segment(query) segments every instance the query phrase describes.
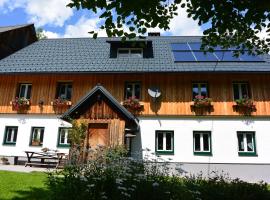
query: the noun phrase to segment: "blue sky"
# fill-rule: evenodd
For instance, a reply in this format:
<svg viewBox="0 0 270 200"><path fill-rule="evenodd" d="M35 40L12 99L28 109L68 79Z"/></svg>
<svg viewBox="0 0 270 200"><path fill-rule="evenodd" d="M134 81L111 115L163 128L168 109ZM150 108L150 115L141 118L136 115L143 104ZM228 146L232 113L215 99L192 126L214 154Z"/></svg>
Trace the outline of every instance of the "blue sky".
<svg viewBox="0 0 270 200"><path fill-rule="evenodd" d="M20 24L34 23L36 27L41 27L44 29L44 33L50 38L65 37L89 37L88 32L92 30L99 31L98 27L100 23L99 18L86 10L79 10L71 9L66 7L70 0L0 0L0 26L6 26ZM185 10L178 10L179 15L170 23L171 29L166 32L156 29L151 31L160 31L162 35L202 35L202 28L197 25L197 22L187 18ZM99 32L99 36L106 36L105 32Z"/></svg>

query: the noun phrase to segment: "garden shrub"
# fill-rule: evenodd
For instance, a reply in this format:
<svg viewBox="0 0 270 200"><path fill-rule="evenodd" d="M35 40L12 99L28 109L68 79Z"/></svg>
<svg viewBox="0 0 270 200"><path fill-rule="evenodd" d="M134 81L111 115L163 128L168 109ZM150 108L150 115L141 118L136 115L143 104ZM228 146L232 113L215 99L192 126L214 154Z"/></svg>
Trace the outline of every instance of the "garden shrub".
<svg viewBox="0 0 270 200"><path fill-rule="evenodd" d="M106 199L111 200L184 200L226 200L266 200L270 199L269 192L265 183L255 184L244 182L237 179L233 180L224 175L214 174L210 178L205 178L201 175L195 176L184 176L178 173L172 175L170 165L166 162L161 163L154 159L137 160L132 158L128 158L125 149L121 147L113 148L103 148L101 147L95 150L91 150L91 159L86 163L73 163L66 166L63 170L55 172L49 174L48 185L53 194L51 198L59 200L65 199L80 200L88 199L91 200L102 200Z"/></svg>

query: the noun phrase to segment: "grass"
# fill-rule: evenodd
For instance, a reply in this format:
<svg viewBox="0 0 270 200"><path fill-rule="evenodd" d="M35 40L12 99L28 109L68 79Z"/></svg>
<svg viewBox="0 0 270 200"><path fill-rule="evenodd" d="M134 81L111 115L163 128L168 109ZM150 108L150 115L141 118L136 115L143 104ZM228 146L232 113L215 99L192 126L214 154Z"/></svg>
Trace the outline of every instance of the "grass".
<svg viewBox="0 0 270 200"><path fill-rule="evenodd" d="M4 171L0 171L0 199L3 200L11 200L9 199L20 200L24 199L31 200L36 200L49 199L50 195L45 183L47 178L47 174L46 173L38 172L26 173L16 172Z"/></svg>

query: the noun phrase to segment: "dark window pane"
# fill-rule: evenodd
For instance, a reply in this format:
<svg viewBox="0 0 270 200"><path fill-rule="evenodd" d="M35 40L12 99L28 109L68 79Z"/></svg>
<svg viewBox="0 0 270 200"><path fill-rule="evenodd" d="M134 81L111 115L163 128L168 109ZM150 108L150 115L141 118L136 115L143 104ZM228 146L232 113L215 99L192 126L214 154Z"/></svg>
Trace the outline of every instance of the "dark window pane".
<svg viewBox="0 0 270 200"><path fill-rule="evenodd" d="M126 87L126 99L130 98L131 96L132 98L132 91L133 89L132 84L127 84Z"/></svg>
<svg viewBox="0 0 270 200"><path fill-rule="evenodd" d="M195 59L191 52L192 51L188 51L186 52L173 52L175 61L183 62L187 61L187 62L191 61L195 61Z"/></svg>
<svg viewBox="0 0 270 200"><path fill-rule="evenodd" d="M44 132L44 128L43 127L40 131L40 142L43 143Z"/></svg>
<svg viewBox="0 0 270 200"><path fill-rule="evenodd" d="M209 134L203 134L203 144L204 148L203 146L204 150L205 151L209 151L210 150L209 139Z"/></svg>
<svg viewBox="0 0 270 200"><path fill-rule="evenodd" d="M233 56L233 52L231 51L216 51L215 53L221 62L222 61L240 61L240 60L239 56L238 58Z"/></svg>
<svg viewBox="0 0 270 200"><path fill-rule="evenodd" d="M254 146L252 138L253 137L252 134L246 134L247 144L247 151L252 151L253 153L254 150Z"/></svg>
<svg viewBox="0 0 270 200"><path fill-rule="evenodd" d="M158 133L157 136L158 136L157 141L158 150L163 150L163 133Z"/></svg>
<svg viewBox="0 0 270 200"><path fill-rule="evenodd" d="M60 136L60 142L61 144L65 143L65 130L63 129L61 129Z"/></svg>
<svg viewBox="0 0 270 200"><path fill-rule="evenodd" d="M119 49L118 52L120 54L129 54L129 50L123 50Z"/></svg>
<svg viewBox="0 0 270 200"><path fill-rule="evenodd" d="M17 131L18 131L16 127L14 130L14 133L13 142L16 142L17 138Z"/></svg>
<svg viewBox="0 0 270 200"><path fill-rule="evenodd" d="M208 96L207 88L207 84L200 84L200 90L201 96L205 96L204 97Z"/></svg>
<svg viewBox="0 0 270 200"><path fill-rule="evenodd" d="M239 93L239 88L238 84L233 84L234 100L235 99L236 100L240 98Z"/></svg>
<svg viewBox="0 0 270 200"><path fill-rule="evenodd" d="M139 99L141 98L140 91L141 91L140 86L139 84L135 84L135 96L138 100Z"/></svg>
<svg viewBox="0 0 270 200"><path fill-rule="evenodd" d="M196 96L200 93L199 92L198 84L195 84L194 82L193 87L193 100L195 97Z"/></svg>
<svg viewBox="0 0 270 200"><path fill-rule="evenodd" d="M72 86L73 85L69 84L67 86L67 93L66 98L67 100L71 100L72 90Z"/></svg>
<svg viewBox="0 0 270 200"><path fill-rule="evenodd" d="M172 45L171 43L172 50L190 50L190 49L187 44L188 43L173 43Z"/></svg>
<svg viewBox="0 0 270 200"><path fill-rule="evenodd" d="M195 56L198 62L199 61L217 61L217 58L212 54L214 53L207 52L206 54L203 52L198 52L194 51Z"/></svg>
<svg viewBox="0 0 270 200"><path fill-rule="evenodd" d="M200 134L195 134L194 138L195 136L194 144L195 142L195 151L200 151L201 150L200 145Z"/></svg>
<svg viewBox="0 0 270 200"><path fill-rule="evenodd" d="M31 93L32 85L28 85L27 95L26 98L29 99L31 98Z"/></svg>
<svg viewBox="0 0 270 200"><path fill-rule="evenodd" d="M238 146L239 150L238 148L239 151L244 151L244 143L243 134L239 134L237 135L238 137Z"/></svg>
<svg viewBox="0 0 270 200"><path fill-rule="evenodd" d="M25 97L25 95L26 85L20 85L20 89L19 98Z"/></svg>
<svg viewBox="0 0 270 200"><path fill-rule="evenodd" d="M8 129L7 132L7 137L6 141L11 142L12 140L11 136L12 138L12 129Z"/></svg>
<svg viewBox="0 0 270 200"><path fill-rule="evenodd" d="M166 150L172 150L172 134L170 133L166 133Z"/></svg>
<svg viewBox="0 0 270 200"><path fill-rule="evenodd" d="M248 92L248 88L247 84L241 84L241 86L242 98L249 97Z"/></svg>

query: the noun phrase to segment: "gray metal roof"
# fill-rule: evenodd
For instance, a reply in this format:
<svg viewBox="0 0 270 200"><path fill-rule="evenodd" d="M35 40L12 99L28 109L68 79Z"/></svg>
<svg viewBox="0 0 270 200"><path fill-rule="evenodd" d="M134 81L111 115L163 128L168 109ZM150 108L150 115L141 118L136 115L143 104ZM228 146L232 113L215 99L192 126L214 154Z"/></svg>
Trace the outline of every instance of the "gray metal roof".
<svg viewBox="0 0 270 200"><path fill-rule="evenodd" d="M21 25L17 25L11 26L6 26L0 27L0 33L5 32L12 30L21 28L29 26L32 26L34 24L25 24Z"/></svg>
<svg viewBox="0 0 270 200"><path fill-rule="evenodd" d="M106 41L111 40L118 40L120 39L104 38L93 39L91 38L73 38L51 39L40 40L0 61L0 73L87 73L128 73L167 72L270 72L270 55L266 55L262 56L266 62L176 62L174 60L170 44L180 42L200 42L200 36L163 36L161 37L147 37L146 40L152 41L153 46L154 58L110 58L110 44Z"/></svg>

